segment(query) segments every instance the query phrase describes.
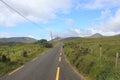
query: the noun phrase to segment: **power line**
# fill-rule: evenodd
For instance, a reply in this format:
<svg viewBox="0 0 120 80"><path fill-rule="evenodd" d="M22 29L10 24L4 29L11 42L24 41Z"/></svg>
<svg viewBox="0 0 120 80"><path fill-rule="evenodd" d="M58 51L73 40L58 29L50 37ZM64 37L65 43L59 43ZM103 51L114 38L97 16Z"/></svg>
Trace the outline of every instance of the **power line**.
<svg viewBox="0 0 120 80"><path fill-rule="evenodd" d="M21 12L12 7L6 2L2 0L0 0L1 2L7 6L7 7L15 12L26 20L36 26L40 28L40 26L36 23L27 18L21 13L19 13ZM53 31L50 32L51 38L52 39L53 37L52 34L53 36L52 32ZM41 27L42 28L47 31L45 28Z"/></svg>
<svg viewBox="0 0 120 80"><path fill-rule="evenodd" d="M38 28L39 26L39 25L27 18L17 10L10 6L9 4L2 0L0 0L1 2L5 4L8 8L14 11L19 15L29 22L32 23L32 24L37 26ZM42 26L42 28L43 28L43 27Z"/></svg>

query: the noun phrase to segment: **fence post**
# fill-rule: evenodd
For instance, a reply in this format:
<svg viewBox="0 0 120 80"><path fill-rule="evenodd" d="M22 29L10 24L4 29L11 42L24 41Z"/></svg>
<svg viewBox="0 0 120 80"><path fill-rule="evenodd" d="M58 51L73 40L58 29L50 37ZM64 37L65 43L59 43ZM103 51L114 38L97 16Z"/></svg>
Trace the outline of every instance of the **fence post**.
<svg viewBox="0 0 120 80"><path fill-rule="evenodd" d="M93 49L91 47L91 54L93 54Z"/></svg>
<svg viewBox="0 0 120 80"><path fill-rule="evenodd" d="M119 54L117 51L116 56L116 61L115 66L117 69L118 64Z"/></svg>
<svg viewBox="0 0 120 80"><path fill-rule="evenodd" d="M102 55L102 47L100 47L100 63L101 65Z"/></svg>

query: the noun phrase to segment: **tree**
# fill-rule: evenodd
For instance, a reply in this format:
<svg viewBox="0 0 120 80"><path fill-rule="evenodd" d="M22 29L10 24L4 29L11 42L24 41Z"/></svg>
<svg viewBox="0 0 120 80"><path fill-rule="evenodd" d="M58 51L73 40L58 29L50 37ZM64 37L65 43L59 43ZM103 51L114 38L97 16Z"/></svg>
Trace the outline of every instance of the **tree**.
<svg viewBox="0 0 120 80"><path fill-rule="evenodd" d="M38 40L38 44L39 43L41 47L51 48L52 46L53 45L46 40L47 39L40 39L42 40Z"/></svg>
<svg viewBox="0 0 120 80"><path fill-rule="evenodd" d="M37 41L42 44L47 43L47 40L46 39L42 39Z"/></svg>

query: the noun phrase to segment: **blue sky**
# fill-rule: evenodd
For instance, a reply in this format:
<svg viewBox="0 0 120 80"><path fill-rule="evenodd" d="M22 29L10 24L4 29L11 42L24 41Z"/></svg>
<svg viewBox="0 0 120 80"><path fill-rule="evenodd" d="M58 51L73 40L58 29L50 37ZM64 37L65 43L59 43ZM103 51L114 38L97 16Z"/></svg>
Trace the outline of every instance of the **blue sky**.
<svg viewBox="0 0 120 80"><path fill-rule="evenodd" d="M20 1L14 0L4 0L4 1L23 15L28 19L37 24L38 25L35 25L30 22L26 20L21 16L14 11L9 8L4 4L1 1L0 4L0 38L7 37L32 37L36 39L40 39L44 38L50 40L50 32L54 33L53 34L53 37L57 37L57 36L61 37L65 37L88 36L96 33L100 33L104 35L111 35L120 34L120 0L18 0Z"/></svg>

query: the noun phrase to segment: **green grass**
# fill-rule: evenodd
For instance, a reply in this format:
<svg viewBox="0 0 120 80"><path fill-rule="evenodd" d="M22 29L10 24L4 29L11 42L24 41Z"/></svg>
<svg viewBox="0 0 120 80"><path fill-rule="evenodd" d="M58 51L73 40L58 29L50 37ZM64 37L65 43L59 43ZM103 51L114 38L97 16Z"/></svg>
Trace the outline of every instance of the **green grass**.
<svg viewBox="0 0 120 80"><path fill-rule="evenodd" d="M86 80L120 80L120 65L119 63L117 69L116 67L115 69L115 63L116 57L115 57L117 52L120 53L120 36L114 36L116 37L99 38L81 38L74 40L66 41L64 45L64 52L66 56L70 62L78 71L78 72L84 76ZM102 46L102 55L100 58L100 46ZM120 62L120 56L119 58L119 62Z"/></svg>
<svg viewBox="0 0 120 80"><path fill-rule="evenodd" d="M37 44L33 43L29 44L23 44L17 43L13 45L11 45L7 46L9 45L0 46L0 76L2 76L6 74L20 66L31 60L36 57L41 55L41 54L47 50L49 49L47 48L41 48L39 44L35 43ZM3 62L2 63L1 58L3 54L7 56L7 58L10 58L10 61ZM23 54L24 51L27 51L27 57L24 57Z"/></svg>

